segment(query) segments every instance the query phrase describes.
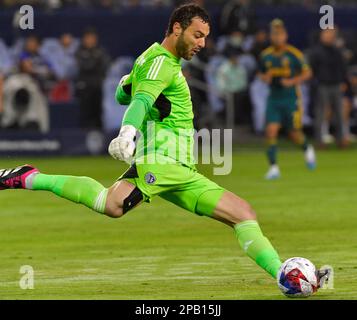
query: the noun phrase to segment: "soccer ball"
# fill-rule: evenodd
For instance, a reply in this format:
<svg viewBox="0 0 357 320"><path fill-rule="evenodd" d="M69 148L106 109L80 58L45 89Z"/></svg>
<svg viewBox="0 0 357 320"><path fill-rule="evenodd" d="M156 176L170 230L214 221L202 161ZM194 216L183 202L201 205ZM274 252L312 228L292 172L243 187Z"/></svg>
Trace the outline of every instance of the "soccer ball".
<svg viewBox="0 0 357 320"><path fill-rule="evenodd" d="M318 282L316 274L316 269L313 263L307 259L299 257L294 257L285 261L282 265L279 270L277 279L278 285L283 294L291 298L307 297L311 295L317 291L317 284Z"/></svg>

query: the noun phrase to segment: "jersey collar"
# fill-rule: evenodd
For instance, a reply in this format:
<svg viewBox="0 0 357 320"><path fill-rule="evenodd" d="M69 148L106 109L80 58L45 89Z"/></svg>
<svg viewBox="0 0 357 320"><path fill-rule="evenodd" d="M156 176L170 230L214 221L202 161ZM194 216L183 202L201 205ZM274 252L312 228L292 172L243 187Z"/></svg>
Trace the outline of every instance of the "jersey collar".
<svg viewBox="0 0 357 320"><path fill-rule="evenodd" d="M162 51L163 51L172 58L178 63L180 63L180 58L179 58L174 55L169 51L163 47L160 43L156 42L155 41L155 45L159 46Z"/></svg>

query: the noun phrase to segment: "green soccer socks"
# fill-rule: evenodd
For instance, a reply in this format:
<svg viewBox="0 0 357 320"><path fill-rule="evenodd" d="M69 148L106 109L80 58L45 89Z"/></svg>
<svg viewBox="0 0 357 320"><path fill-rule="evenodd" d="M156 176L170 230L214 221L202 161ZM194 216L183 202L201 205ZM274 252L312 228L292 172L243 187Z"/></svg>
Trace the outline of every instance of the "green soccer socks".
<svg viewBox="0 0 357 320"><path fill-rule="evenodd" d="M278 254L270 242L263 234L261 230L257 221L253 220L246 220L234 226L235 233L238 239L240 245L246 254L258 264L262 268L269 273L272 277L276 278L278 271L281 265L281 262Z"/></svg>
<svg viewBox="0 0 357 320"><path fill-rule="evenodd" d="M33 177L32 184L29 188L33 190L45 190L50 191L59 196L74 202L82 204L100 213L105 213L105 207L108 190L102 185L94 179L87 177L82 177L58 175L50 175L38 173Z"/></svg>

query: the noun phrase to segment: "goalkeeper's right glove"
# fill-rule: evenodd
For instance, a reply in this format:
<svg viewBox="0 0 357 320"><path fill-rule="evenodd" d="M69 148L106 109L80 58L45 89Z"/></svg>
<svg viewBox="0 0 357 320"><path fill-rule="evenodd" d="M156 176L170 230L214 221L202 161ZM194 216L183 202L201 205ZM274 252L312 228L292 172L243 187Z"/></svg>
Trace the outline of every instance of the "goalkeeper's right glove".
<svg viewBox="0 0 357 320"><path fill-rule="evenodd" d="M131 164L135 150L135 144L134 140L136 136L136 131L137 131L135 127L131 125L124 125L121 129L117 138L113 139L109 145L108 150L109 154L115 159L124 161Z"/></svg>

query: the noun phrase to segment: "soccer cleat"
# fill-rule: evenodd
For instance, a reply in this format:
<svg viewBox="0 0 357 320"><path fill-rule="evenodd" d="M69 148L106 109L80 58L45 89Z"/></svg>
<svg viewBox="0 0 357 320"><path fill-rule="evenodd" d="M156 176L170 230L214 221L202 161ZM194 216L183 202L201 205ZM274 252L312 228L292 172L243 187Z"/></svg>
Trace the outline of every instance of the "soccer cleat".
<svg viewBox="0 0 357 320"><path fill-rule="evenodd" d="M31 182L31 177L35 174L39 173L38 169L37 169L30 165L27 164L25 165L14 168L8 169L0 169L0 190L9 189L29 189Z"/></svg>
<svg viewBox="0 0 357 320"><path fill-rule="evenodd" d="M280 169L279 169L278 165L272 165L269 170L265 176L265 179L268 180L272 180L279 179L281 175L280 173Z"/></svg>
<svg viewBox="0 0 357 320"><path fill-rule="evenodd" d="M330 267L323 267L317 270L316 271L316 275L318 284L318 288L322 288L325 286L323 285L328 285L329 280L332 272L332 268Z"/></svg>
<svg viewBox="0 0 357 320"><path fill-rule="evenodd" d="M316 158L315 151L312 145L309 145L306 150L305 153L305 162L308 169L313 170L316 168Z"/></svg>

